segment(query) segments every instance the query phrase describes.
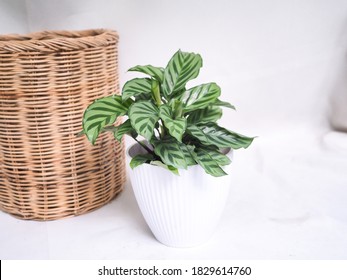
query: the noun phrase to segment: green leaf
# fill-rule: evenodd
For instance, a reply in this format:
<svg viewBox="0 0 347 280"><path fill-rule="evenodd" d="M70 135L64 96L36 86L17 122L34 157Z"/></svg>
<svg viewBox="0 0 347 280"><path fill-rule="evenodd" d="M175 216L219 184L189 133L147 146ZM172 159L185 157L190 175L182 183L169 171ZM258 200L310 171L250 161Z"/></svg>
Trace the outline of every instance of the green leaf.
<svg viewBox="0 0 347 280"><path fill-rule="evenodd" d="M188 81L197 77L202 66L202 57L198 54L183 52L179 50L174 55L170 60L164 71L163 85L162 86L163 92L166 97L170 96L172 93L183 89Z"/></svg>
<svg viewBox="0 0 347 280"><path fill-rule="evenodd" d="M236 110L235 106L229 103L230 102L225 102L218 99L211 105L215 106L219 106L226 107L231 109Z"/></svg>
<svg viewBox="0 0 347 280"><path fill-rule="evenodd" d="M159 116L163 121L165 126L169 131L170 135L177 139L180 142L182 142L182 137L185 131L187 122L185 118L181 117L174 120L171 116L172 112L170 107L168 105L164 104L160 106L159 111Z"/></svg>
<svg viewBox="0 0 347 280"><path fill-rule="evenodd" d="M115 133L114 132L118 129L114 126L112 125L110 126L106 126L101 129L100 133L109 132Z"/></svg>
<svg viewBox="0 0 347 280"><path fill-rule="evenodd" d="M172 112L172 116L175 118L182 117L183 113L183 103L175 98L170 100L169 105L171 108Z"/></svg>
<svg viewBox="0 0 347 280"><path fill-rule="evenodd" d="M87 137L90 142L94 145L97 138L103 128L109 125L112 125L119 116L125 115L128 109L124 104L122 104L121 96L114 95L102 98L95 100L92 104L88 106L84 113L82 122L83 130Z"/></svg>
<svg viewBox="0 0 347 280"><path fill-rule="evenodd" d="M156 123L159 119L159 111L157 107L150 101L140 101L133 104L129 109L129 118L131 122L132 127L136 130L136 132L144 137L149 141L152 137L154 132L154 128Z"/></svg>
<svg viewBox="0 0 347 280"><path fill-rule="evenodd" d="M125 83L122 90L122 98L123 102L134 96L134 97L139 96L144 94L149 97L147 99L151 97L150 92L151 94L151 79L147 78L135 78Z"/></svg>
<svg viewBox="0 0 347 280"><path fill-rule="evenodd" d="M202 109L207 107L216 101L219 96L220 96L221 92L221 90L219 86L215 83L206 83L208 84L203 84L190 89L185 92L180 98L180 99L184 104L185 106L184 111L187 112L192 111L198 109Z"/></svg>
<svg viewBox="0 0 347 280"><path fill-rule="evenodd" d="M194 156L195 159L198 163L205 171L206 173L211 175L215 177L218 177L223 176L228 174L221 168L216 160L214 160L210 154L205 152L205 150L200 149L196 149Z"/></svg>
<svg viewBox="0 0 347 280"><path fill-rule="evenodd" d="M180 148L184 154L185 155L185 159L187 163L187 166L192 166L197 164L193 157L194 149L195 147L191 145L186 145L182 143L180 143Z"/></svg>
<svg viewBox="0 0 347 280"><path fill-rule="evenodd" d="M150 161L154 160L154 156L150 154L140 154L133 157L130 162L130 167L133 169L138 166L142 164L148 162L146 161Z"/></svg>
<svg viewBox="0 0 347 280"><path fill-rule="evenodd" d="M133 127L132 126L130 121L129 119L120 125L116 127L115 126L114 133L114 138L121 142L122 138L124 134L129 134L135 136L135 139L137 135L134 135L134 133L137 134Z"/></svg>
<svg viewBox="0 0 347 280"><path fill-rule="evenodd" d="M156 160L157 161L151 161L150 164L156 166L162 167L170 171L176 175L179 175L178 169L170 165L167 165L160 161Z"/></svg>
<svg viewBox="0 0 347 280"><path fill-rule="evenodd" d="M218 107L210 106L209 107L191 112L189 115L187 120L188 124L197 124L204 123L215 122L221 118L222 116L222 111L223 110Z"/></svg>
<svg viewBox="0 0 347 280"><path fill-rule="evenodd" d="M209 124L193 125L189 125L187 128L187 132L198 139L203 145L213 145L219 148L228 148L230 147L234 149L247 148L252 142L254 138L252 138L233 132L221 127L214 123L207 123Z"/></svg>
<svg viewBox="0 0 347 280"><path fill-rule="evenodd" d="M154 139L153 138L151 143L154 147L154 151L156 155L157 155L161 158L162 162L166 164L166 165L170 165L176 168L182 168L186 169L187 167L187 163L185 159L185 155L181 149L180 147L180 143L175 140L174 138L170 137L166 137L160 140Z"/></svg>
<svg viewBox="0 0 347 280"><path fill-rule="evenodd" d="M211 156L211 157L218 165L222 166L229 165L231 162L230 158L218 150L214 150L209 148L203 147L199 147L198 149L207 154Z"/></svg>
<svg viewBox="0 0 347 280"><path fill-rule="evenodd" d="M164 68L152 66L153 65L148 65L142 66L138 65L129 69L128 71L135 71L143 73L148 75L154 78L161 83L162 83L164 74Z"/></svg>

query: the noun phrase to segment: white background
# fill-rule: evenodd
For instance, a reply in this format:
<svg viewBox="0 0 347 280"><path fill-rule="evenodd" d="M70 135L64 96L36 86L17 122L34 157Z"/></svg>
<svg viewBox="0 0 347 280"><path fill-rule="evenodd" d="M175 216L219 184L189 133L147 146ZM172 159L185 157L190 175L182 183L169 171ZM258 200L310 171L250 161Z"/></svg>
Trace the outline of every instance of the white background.
<svg viewBox="0 0 347 280"><path fill-rule="evenodd" d="M339 0L293 1L260 0L216 0L212 1L180 0L172 1L142 0L0 0L0 33L23 33L51 29L112 28L120 33L119 53L121 86L134 75L126 72L131 66L149 64L164 66L173 53L178 50L200 53L205 61L200 77L191 84L214 81L222 87L222 99L236 105L237 112L226 110L221 124L240 133L259 136L249 149L236 152L234 166L234 184L223 219L214 237L205 245L191 249L172 249L159 244L152 236L138 209L129 182L125 187L125 191L111 203L92 213L79 217L52 222L39 222L21 221L0 212L0 259L7 259L183 259L228 259L347 259L347 135L342 132L333 132L334 127L347 131L347 73L346 62L347 40L347 1Z"/></svg>

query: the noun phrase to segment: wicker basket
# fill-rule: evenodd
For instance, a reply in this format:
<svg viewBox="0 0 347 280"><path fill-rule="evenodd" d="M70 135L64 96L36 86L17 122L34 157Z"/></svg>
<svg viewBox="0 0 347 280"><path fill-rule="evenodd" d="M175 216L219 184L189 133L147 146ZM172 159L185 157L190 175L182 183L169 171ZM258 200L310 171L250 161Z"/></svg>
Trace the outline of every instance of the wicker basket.
<svg viewBox="0 0 347 280"><path fill-rule="evenodd" d="M43 32L20 36L16 35L0 36L0 209L22 219L43 220L52 220L82 214L100 207L111 200L120 191L125 180L124 147L116 142L110 134L102 135L94 147L83 137L75 136L80 131L83 112L90 102L97 98L119 91L118 78L117 50L118 36L116 32L108 30L88 30L75 32Z"/></svg>

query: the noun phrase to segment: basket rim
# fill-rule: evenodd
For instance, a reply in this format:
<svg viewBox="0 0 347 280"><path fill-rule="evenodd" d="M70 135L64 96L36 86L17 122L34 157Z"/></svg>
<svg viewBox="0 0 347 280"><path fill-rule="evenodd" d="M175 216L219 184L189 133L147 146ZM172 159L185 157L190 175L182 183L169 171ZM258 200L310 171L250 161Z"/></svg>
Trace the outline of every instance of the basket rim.
<svg viewBox="0 0 347 280"><path fill-rule="evenodd" d="M104 47L118 42L119 36L115 30L99 28L101 29L70 30L48 30L29 33L24 35L18 34L12 34L0 35L0 53L12 53L35 52L49 52L70 51L96 47Z"/></svg>

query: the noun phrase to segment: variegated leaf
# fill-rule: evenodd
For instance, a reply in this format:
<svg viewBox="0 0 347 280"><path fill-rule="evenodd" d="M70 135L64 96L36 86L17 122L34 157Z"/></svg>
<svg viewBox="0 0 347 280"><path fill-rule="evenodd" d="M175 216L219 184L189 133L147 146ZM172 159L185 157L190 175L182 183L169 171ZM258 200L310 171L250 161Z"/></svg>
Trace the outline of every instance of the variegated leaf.
<svg viewBox="0 0 347 280"><path fill-rule="evenodd" d="M187 132L198 139L203 145L213 145L219 148L228 148L230 147L234 149L247 148L252 142L254 138L252 138L233 132L221 127L214 123L207 123L209 124L193 125L189 125L187 128Z"/></svg>
<svg viewBox="0 0 347 280"><path fill-rule="evenodd" d="M162 87L163 88L163 92L166 97L170 96L172 93L183 89L188 81L197 77L199 73L199 71L202 66L202 59L199 54L183 52L179 50L180 51L176 52L169 62L167 66L164 71L164 75Z"/></svg>
<svg viewBox="0 0 347 280"><path fill-rule="evenodd" d="M194 157L195 159L198 163L205 171L207 173L215 177L218 177L223 176L228 174L220 167L220 166L217 162L217 161L212 158L210 154L205 152L205 151L200 149L196 149L195 152Z"/></svg>
<svg viewBox="0 0 347 280"><path fill-rule="evenodd" d="M181 117L183 114L183 103L179 100L175 98L174 98L170 100L168 104L171 108L172 112L172 115L175 117Z"/></svg>
<svg viewBox="0 0 347 280"><path fill-rule="evenodd" d="M215 102L220 95L221 94L221 90L219 86L215 83L209 83L207 84L203 84L190 89L185 92L180 98L180 99L183 103L185 105L184 112L187 112L199 109L202 109L207 107Z"/></svg>
<svg viewBox="0 0 347 280"><path fill-rule="evenodd" d="M184 143L180 143L180 147L185 156L185 160L186 160L188 166L196 165L197 164L195 160L194 159L193 155L194 151L194 146L190 145L185 145Z"/></svg>
<svg viewBox="0 0 347 280"><path fill-rule="evenodd" d="M216 161L217 164L221 166L229 165L231 162L230 158L221 152L217 150L210 149L205 147L199 147L198 150L204 152L212 157L213 160Z"/></svg>
<svg viewBox="0 0 347 280"><path fill-rule="evenodd" d="M236 110L235 106L231 104L228 102L222 101L218 99L211 105L216 106L220 106L228 108L235 110Z"/></svg>
<svg viewBox="0 0 347 280"><path fill-rule="evenodd" d="M191 112L189 115L187 120L188 124L199 124L204 123L215 122L221 118L222 116L222 109L218 107L210 106L209 107Z"/></svg>
<svg viewBox="0 0 347 280"><path fill-rule="evenodd" d="M178 169L170 165L167 165L162 162L158 160L153 160L155 161L151 161L150 164L155 166L162 167L165 169L169 170L170 171L176 175L179 175Z"/></svg>
<svg viewBox="0 0 347 280"><path fill-rule="evenodd" d="M159 115L160 117L163 121L165 126L169 131L170 135L177 139L180 143L182 141L182 137L185 131L187 122L185 118L181 117L174 120L171 115L172 114L171 109L168 105L164 104L160 106L159 111Z"/></svg>
<svg viewBox="0 0 347 280"><path fill-rule="evenodd" d="M154 78L159 82L162 83L163 79L164 72L164 68L160 67L156 67L151 65L146 65L142 66L138 65L129 69L128 71L135 71L143 73L148 75Z"/></svg>
<svg viewBox="0 0 347 280"><path fill-rule="evenodd" d="M130 121L129 119L120 125L116 127L115 127L114 131L114 135L115 139L116 139L120 142L121 141L124 134L130 134L134 136L136 139L137 134L135 130L132 126Z"/></svg>
<svg viewBox="0 0 347 280"><path fill-rule="evenodd" d="M129 118L131 122L132 127L136 130L136 132L144 137L149 141L153 137L154 129L156 124L159 119L159 111L157 107L150 101L140 101L133 104L129 109Z"/></svg>
<svg viewBox="0 0 347 280"><path fill-rule="evenodd" d="M151 142L154 147L154 151L156 155L158 155L161 159L166 165L170 165L176 168L182 168L186 169L187 167L187 163L185 158L185 154L183 152L180 147L180 143L175 139L172 137L166 137L160 140L152 139L152 142Z"/></svg>
<svg viewBox="0 0 347 280"><path fill-rule="evenodd" d="M154 156L151 154L140 154L133 157L130 162L130 167L133 169L138 166L144 163L149 162L153 160L154 160Z"/></svg>
<svg viewBox="0 0 347 280"><path fill-rule="evenodd" d="M84 113L82 122L83 130L87 137L90 142L94 145L95 142L102 129L105 127L113 124L118 116L125 115L128 109L122 102L121 96L114 95L102 98L95 100L92 104L88 106Z"/></svg>
<svg viewBox="0 0 347 280"><path fill-rule="evenodd" d="M151 96L151 79L147 78L135 78L125 83L122 90L122 98L123 102L134 96L134 97L139 96L144 94L148 97L147 100L152 97Z"/></svg>

